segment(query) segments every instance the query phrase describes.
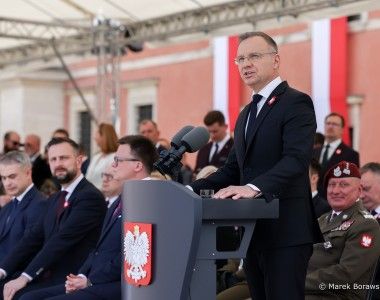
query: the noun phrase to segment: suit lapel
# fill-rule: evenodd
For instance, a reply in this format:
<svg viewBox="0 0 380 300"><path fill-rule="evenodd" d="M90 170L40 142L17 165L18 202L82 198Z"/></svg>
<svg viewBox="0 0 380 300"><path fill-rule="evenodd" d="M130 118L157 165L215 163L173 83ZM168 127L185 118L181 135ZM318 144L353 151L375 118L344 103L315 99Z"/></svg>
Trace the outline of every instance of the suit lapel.
<svg viewBox="0 0 380 300"><path fill-rule="evenodd" d="M81 190L84 185L86 181L86 180L84 177L78 184L75 188L73 192L67 200L68 202L68 207L65 208L62 213L59 219L59 221L60 223L62 219L64 219L70 209L69 209L73 204L76 201L78 192Z"/></svg>
<svg viewBox="0 0 380 300"><path fill-rule="evenodd" d="M241 161L245 155L245 144L246 146L245 139L245 127L247 118L249 111L249 104L245 106L245 107L240 114L238 120L237 120L234 132L234 146L237 160L241 162Z"/></svg>
<svg viewBox="0 0 380 300"><path fill-rule="evenodd" d="M28 206L34 196L36 192L36 191L35 187L31 187L33 188L27 192L20 203L19 203L17 208L16 213L9 221L9 222L2 233L2 236L5 236L10 230L12 228L15 221L19 216L24 209ZM6 224L2 225L5 226L5 225Z"/></svg>
<svg viewBox="0 0 380 300"><path fill-rule="evenodd" d="M249 134L247 134L249 138L247 142L245 150L245 154L247 154L250 146L256 134L258 129L263 121L270 111L280 100L279 98L270 105L267 103L274 97L278 97L283 93L284 93L288 85L286 81L284 81L276 87L267 99L265 103L258 114L256 119L252 130L253 132Z"/></svg>
<svg viewBox="0 0 380 300"><path fill-rule="evenodd" d="M102 231L99 239L97 243L97 245L99 245L108 232L119 217L119 216L112 217L116 208L119 204L121 200L121 196L119 196L111 206L108 210L106 216L104 220Z"/></svg>

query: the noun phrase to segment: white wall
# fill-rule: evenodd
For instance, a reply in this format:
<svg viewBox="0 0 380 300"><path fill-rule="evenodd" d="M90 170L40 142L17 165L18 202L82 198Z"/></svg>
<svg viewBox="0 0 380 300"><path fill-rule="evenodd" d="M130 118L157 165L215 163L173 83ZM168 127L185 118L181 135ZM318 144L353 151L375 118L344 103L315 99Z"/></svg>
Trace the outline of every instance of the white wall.
<svg viewBox="0 0 380 300"><path fill-rule="evenodd" d="M50 140L52 132L59 127L63 127L64 109L64 101L63 80L57 80L39 79L36 73L36 79L24 78L16 78L0 82L0 131L1 137L7 130L13 130L19 133L23 139L28 134L33 133L39 135L42 140L42 147Z"/></svg>

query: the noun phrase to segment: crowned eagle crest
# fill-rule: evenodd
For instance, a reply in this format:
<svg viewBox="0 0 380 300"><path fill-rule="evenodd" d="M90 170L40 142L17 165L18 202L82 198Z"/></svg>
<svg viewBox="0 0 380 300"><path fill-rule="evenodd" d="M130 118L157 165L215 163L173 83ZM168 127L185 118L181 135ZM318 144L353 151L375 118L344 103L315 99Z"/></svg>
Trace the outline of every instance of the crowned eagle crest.
<svg viewBox="0 0 380 300"><path fill-rule="evenodd" d="M142 267L147 264L150 251L149 239L147 233L145 232L140 233L140 228L136 224L133 234L129 229L126 233L124 239L124 252L125 260L128 266L126 271L126 275L137 283L140 280L146 277L147 273Z"/></svg>

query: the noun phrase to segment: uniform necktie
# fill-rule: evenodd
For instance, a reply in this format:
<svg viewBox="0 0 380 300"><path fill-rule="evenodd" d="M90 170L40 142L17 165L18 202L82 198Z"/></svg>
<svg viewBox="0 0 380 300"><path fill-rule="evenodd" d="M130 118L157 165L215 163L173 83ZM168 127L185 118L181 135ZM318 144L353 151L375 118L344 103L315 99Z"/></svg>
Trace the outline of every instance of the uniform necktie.
<svg viewBox="0 0 380 300"><path fill-rule="evenodd" d="M328 154L330 146L328 143L325 147L325 150L323 154L321 166L325 168L327 166L328 158Z"/></svg>
<svg viewBox="0 0 380 300"><path fill-rule="evenodd" d="M210 163L215 160L217 153L218 155L218 147L219 147L218 143L215 143L215 150L211 158Z"/></svg>
<svg viewBox="0 0 380 300"><path fill-rule="evenodd" d="M57 222L65 209L66 197L68 193L67 191L63 190L60 193L58 200L58 202L56 214Z"/></svg>
<svg viewBox="0 0 380 300"><path fill-rule="evenodd" d="M337 213L332 213L330 220L331 223L338 215Z"/></svg>
<svg viewBox="0 0 380 300"><path fill-rule="evenodd" d="M250 106L250 112L248 124L246 132L246 141L248 141L249 137L252 133L254 125L255 119L256 121L257 113L258 109L257 108L258 103L259 103L263 96L259 94L255 94L254 96L253 94L252 100Z"/></svg>

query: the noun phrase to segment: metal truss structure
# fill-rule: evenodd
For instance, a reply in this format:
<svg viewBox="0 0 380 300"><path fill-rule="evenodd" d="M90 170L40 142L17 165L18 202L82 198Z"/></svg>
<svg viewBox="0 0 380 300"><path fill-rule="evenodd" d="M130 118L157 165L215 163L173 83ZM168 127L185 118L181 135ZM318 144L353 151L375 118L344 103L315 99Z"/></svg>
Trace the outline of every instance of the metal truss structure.
<svg viewBox="0 0 380 300"><path fill-rule="evenodd" d="M255 24L260 21L288 16L296 17L302 14L318 10L331 8L335 9L350 5L357 5L363 2L374 2L379 0L243 0L240 0L183 12L133 23L121 23L117 30L128 30L127 38L118 36L113 43L121 47L129 43L134 42L162 40L180 35L201 32L208 34L214 30L241 24ZM52 46L53 41L58 51L63 55L87 53L100 46L95 38L97 27L69 24L36 22L21 20L0 18L0 38L8 38L26 40L25 45L0 50L0 68L14 64L18 64L40 59L46 60L56 56Z"/></svg>

